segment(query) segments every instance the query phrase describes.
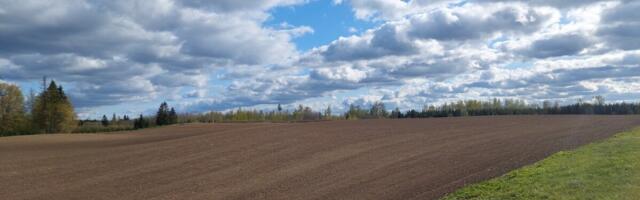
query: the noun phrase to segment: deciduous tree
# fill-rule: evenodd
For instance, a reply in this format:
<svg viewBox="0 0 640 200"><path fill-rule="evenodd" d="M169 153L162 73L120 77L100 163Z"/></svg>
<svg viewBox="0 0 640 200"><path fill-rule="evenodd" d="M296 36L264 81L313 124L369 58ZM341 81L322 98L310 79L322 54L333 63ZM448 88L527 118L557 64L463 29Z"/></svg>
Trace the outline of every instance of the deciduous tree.
<svg viewBox="0 0 640 200"><path fill-rule="evenodd" d="M19 133L25 131L26 126L26 122L24 113L24 98L19 88L15 85L3 83L0 83L0 135L14 135Z"/></svg>

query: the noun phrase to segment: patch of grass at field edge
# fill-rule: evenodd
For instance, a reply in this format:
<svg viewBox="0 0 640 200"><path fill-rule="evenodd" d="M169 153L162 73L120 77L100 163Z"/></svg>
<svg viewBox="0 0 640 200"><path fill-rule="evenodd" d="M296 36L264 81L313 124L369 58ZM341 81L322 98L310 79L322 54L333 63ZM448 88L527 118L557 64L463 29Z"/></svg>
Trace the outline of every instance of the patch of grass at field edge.
<svg viewBox="0 0 640 200"><path fill-rule="evenodd" d="M619 200L630 199L640 199L640 128L621 133L604 141L590 144L571 151L560 152L532 165L527 166L491 180L468 186L446 196L443 200L466 199L482 199L493 200L522 199L574 199L578 200L599 199L614 199Z"/></svg>

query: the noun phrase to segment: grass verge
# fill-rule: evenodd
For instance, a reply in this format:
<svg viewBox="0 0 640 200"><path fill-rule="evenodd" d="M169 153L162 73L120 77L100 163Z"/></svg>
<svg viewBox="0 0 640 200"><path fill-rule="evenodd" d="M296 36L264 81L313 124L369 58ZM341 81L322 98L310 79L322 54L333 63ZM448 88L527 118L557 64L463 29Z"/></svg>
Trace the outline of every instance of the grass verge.
<svg viewBox="0 0 640 200"><path fill-rule="evenodd" d="M559 152L539 162L508 173L502 176L481 183L470 185L444 197L443 200L466 199L498 200L515 199L574 199L578 200L599 199L610 199L623 200L640 199L640 127L631 131L621 133L604 141L590 144L571 151Z"/></svg>

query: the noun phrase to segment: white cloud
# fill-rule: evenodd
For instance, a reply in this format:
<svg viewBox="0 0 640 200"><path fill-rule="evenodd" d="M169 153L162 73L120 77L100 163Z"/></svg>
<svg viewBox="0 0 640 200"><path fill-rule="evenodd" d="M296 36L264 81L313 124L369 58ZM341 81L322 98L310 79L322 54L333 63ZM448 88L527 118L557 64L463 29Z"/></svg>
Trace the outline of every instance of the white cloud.
<svg viewBox="0 0 640 200"><path fill-rule="evenodd" d="M272 8L305 4L307 0L225 1L206 1L202 0L106 1L65 0L52 2L0 0L0 75L4 81L35 81L45 74L72 86L69 92L78 105L86 108L130 102L154 101L159 98L180 101L183 108L194 111L275 104L292 104L305 103L319 108L333 103L338 111L350 103L365 104L380 100L393 107L397 106L403 109L419 108L423 105L459 99L502 97L518 97L533 101L544 99L568 101L597 94L610 95L617 101L640 96L639 69L640 52L638 2L625 0L611 1L535 1L513 0L495 1L473 0L410 1L392 0L334 0L333 4L346 4L352 7L354 18L378 25L372 28L360 30L350 27L349 34L305 52L299 52L292 40L305 35L315 37L312 26L293 26L285 22L274 26L265 26Z"/></svg>
<svg viewBox="0 0 640 200"><path fill-rule="evenodd" d="M358 80L354 88L371 88L368 94L351 98L350 102L367 102L373 93L384 91L380 96L385 103L403 108L414 108L429 103L441 103L448 100L475 98L506 97L523 98L533 102L543 99L552 99L571 102L577 98L587 98L591 95L610 95L619 100L624 98L623 92L629 92L627 98L638 96L638 87L631 84L624 90L612 89L638 78L637 52L632 51L637 39L626 38L624 45L617 40L628 36L607 32L608 28L632 30L638 20L623 9L631 10L635 4L628 2L597 2L589 1L545 2L505 1L501 3L491 2L471 1L459 6L426 7L448 2L427 3L419 1L408 1L406 6L417 5L405 12L395 12L393 6L371 10L367 7L358 6L358 1L349 1L354 7L356 17L368 20L386 20L382 25L354 36L340 38L325 46L315 49L302 60L331 73L332 77L339 77L346 80ZM363 79L344 68L351 69L367 69L367 78ZM612 50L607 43L622 50ZM375 39L385 42L376 44ZM623 13L619 17L612 13ZM320 79L324 76L311 77ZM621 21L627 22L620 26ZM393 16L398 13L403 16Z"/></svg>
<svg viewBox="0 0 640 200"><path fill-rule="evenodd" d="M598 35L606 40L608 44L619 49L630 50L640 49L640 42L637 38L640 33L640 15L638 11L640 8L640 2L636 1L631 1L628 3L622 3L610 9L608 9L604 12L602 21L597 34Z"/></svg>
<svg viewBox="0 0 640 200"><path fill-rule="evenodd" d="M0 75L8 79L28 81L36 81L44 75L75 86L75 104L83 106L119 103L131 99L122 97L137 92L136 96L146 99L154 98L154 94L178 90L185 86L203 89L210 69L237 65L268 65L290 63L298 54L291 38L314 32L309 26L272 28L261 25L269 16L267 10L275 6L288 6L305 2L294 0L249 2L227 1L176 1L170 0L140 1L102 1L68 0L51 2L43 1L2 1L0 4L4 11L0 13L0 57L7 62ZM93 92L109 85L113 86L108 95L103 95Z"/></svg>

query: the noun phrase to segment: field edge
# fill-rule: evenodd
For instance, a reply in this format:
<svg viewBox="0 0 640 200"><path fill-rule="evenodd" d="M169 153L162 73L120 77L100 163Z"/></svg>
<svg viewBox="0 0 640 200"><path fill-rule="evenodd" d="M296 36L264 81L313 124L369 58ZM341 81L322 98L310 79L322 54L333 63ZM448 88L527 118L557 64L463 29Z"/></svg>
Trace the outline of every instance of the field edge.
<svg viewBox="0 0 640 200"><path fill-rule="evenodd" d="M495 178L463 187L441 198L443 200L478 199L599 199L640 199L640 156L640 130L640 126L616 134L609 138L582 146L572 150L558 152L536 163L517 169Z"/></svg>

